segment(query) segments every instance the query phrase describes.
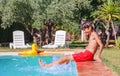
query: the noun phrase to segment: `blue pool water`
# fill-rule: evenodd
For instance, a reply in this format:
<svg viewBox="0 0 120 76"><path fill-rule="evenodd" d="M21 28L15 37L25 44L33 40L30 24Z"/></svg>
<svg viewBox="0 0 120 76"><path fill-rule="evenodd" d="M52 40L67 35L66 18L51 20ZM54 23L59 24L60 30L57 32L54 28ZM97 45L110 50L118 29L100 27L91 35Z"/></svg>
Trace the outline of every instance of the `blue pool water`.
<svg viewBox="0 0 120 76"><path fill-rule="evenodd" d="M51 55L53 56L28 56L24 57L18 56L0 56L0 76L77 76L77 73L76 66L75 62L71 62L68 64L56 65L52 67L48 68L44 68L39 66L38 59L41 58L44 63L49 63L56 60L60 58L62 56Z"/></svg>

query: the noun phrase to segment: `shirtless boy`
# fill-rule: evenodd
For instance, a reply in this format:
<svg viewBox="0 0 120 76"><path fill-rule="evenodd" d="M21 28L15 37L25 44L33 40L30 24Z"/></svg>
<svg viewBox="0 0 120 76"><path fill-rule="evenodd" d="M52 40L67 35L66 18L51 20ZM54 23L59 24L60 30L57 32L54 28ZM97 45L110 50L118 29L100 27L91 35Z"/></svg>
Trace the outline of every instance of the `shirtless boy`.
<svg viewBox="0 0 120 76"><path fill-rule="evenodd" d="M71 55L67 55L58 60L53 62L49 64L47 64L43 63L40 59L39 62L40 66L45 67L50 67L55 65L58 64L68 63L70 61L80 62L85 61L90 61L94 60L94 56L97 50L97 53L95 59L97 61L101 62L101 61L100 57L103 49L103 45L97 34L93 29L93 25L92 27L93 23L92 22L86 21L86 22L82 24L82 28L87 35L89 35L89 40L88 45L83 52L75 53ZM99 45L99 50L98 48Z"/></svg>

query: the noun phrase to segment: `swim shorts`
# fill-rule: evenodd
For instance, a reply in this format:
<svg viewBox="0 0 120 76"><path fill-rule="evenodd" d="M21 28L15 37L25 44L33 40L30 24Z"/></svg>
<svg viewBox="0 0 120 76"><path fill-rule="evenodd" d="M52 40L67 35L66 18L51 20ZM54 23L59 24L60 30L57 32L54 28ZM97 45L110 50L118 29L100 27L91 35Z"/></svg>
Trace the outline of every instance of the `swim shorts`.
<svg viewBox="0 0 120 76"><path fill-rule="evenodd" d="M92 61L94 56L89 50L84 50L86 51L75 54L72 54L73 57L76 63L77 62L88 61Z"/></svg>

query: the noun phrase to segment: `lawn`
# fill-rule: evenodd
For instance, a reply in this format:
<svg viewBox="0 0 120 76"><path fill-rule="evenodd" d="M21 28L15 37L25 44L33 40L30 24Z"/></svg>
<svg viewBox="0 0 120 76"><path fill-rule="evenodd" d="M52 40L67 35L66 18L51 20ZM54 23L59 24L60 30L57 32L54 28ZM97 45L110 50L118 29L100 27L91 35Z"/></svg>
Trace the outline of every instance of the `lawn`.
<svg viewBox="0 0 120 76"><path fill-rule="evenodd" d="M112 69L114 72L117 72L119 76L120 76L120 49L112 48L105 48L103 51L102 55L102 59L105 65Z"/></svg>

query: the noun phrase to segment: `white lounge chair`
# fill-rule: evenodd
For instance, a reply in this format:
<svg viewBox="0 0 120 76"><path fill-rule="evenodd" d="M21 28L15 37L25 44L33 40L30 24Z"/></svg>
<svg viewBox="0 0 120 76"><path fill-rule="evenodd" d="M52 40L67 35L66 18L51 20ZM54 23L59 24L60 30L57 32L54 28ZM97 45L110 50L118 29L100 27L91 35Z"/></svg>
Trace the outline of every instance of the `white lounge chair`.
<svg viewBox="0 0 120 76"><path fill-rule="evenodd" d="M66 31L61 30L57 30L59 31L56 31L55 35L55 39L54 44L51 44L51 43L47 45L42 46L42 48L54 48L63 47L65 44L66 35Z"/></svg>
<svg viewBox="0 0 120 76"><path fill-rule="evenodd" d="M18 31L14 31L13 34L13 43L11 43L9 44L10 48L15 48L13 49L20 48L27 48L31 46L27 44L28 45L25 45L24 34L24 32L22 31L16 30Z"/></svg>

